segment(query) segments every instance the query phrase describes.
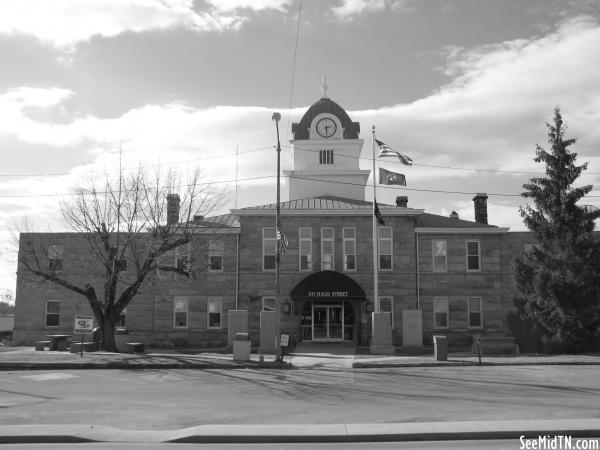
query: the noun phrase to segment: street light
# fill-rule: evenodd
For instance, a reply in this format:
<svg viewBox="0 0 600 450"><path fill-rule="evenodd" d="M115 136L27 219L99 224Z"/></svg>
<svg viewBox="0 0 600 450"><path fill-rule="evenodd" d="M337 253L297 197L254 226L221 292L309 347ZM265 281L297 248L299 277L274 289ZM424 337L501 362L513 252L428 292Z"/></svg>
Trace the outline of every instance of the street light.
<svg viewBox="0 0 600 450"><path fill-rule="evenodd" d="M279 279L280 263L280 246L277 238L277 234L280 229L280 155L281 151L278 124L281 119L281 114L275 111L272 116L272 120L275 122L277 135L277 192L276 215L276 293L275 297L276 319L276 335L275 339L276 361L282 361L280 345L280 283Z"/></svg>

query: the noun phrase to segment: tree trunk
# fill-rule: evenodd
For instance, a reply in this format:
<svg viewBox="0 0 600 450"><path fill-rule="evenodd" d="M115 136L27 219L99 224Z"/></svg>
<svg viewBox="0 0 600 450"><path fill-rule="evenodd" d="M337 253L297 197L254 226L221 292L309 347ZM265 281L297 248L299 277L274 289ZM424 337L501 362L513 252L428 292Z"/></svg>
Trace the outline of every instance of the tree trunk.
<svg viewBox="0 0 600 450"><path fill-rule="evenodd" d="M107 317L105 317L102 325L103 337L103 347L105 351L110 352L119 352L116 346L115 337L114 322Z"/></svg>

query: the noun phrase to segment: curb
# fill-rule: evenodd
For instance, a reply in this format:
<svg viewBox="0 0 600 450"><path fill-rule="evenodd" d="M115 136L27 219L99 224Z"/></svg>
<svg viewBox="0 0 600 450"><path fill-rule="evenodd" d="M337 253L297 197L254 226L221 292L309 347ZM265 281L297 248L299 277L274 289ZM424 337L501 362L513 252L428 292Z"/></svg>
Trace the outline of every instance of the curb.
<svg viewBox="0 0 600 450"><path fill-rule="evenodd" d="M525 439L537 439L541 436L570 436L574 438L597 438L600 434L600 419L570 419L566 420L495 421L400 423L351 424L324 424L238 425L205 425L177 430L159 431L125 430L102 426L80 425L26 425L0 426L0 444L35 443L121 442L160 443L310 443L324 442L335 443L360 442L400 442L456 440Z"/></svg>
<svg viewBox="0 0 600 450"><path fill-rule="evenodd" d="M568 361L556 362L545 361L537 362L483 362L480 364L476 362L464 361L453 361L451 362L438 362L406 363L371 363L353 362L352 368L386 368L409 367L466 367L501 366L525 366L560 365L565 366L600 365L600 361L578 361L566 362Z"/></svg>
<svg viewBox="0 0 600 450"><path fill-rule="evenodd" d="M291 363L258 363L254 364L240 363L227 363L223 364L217 363L150 363L132 364L116 362L98 363L53 363L49 362L31 363L0 363L0 371L27 370L85 370L96 369L100 370L105 369L142 370L151 369L196 369L200 370L209 369L224 369L228 370L237 369L269 369L286 370L292 368Z"/></svg>

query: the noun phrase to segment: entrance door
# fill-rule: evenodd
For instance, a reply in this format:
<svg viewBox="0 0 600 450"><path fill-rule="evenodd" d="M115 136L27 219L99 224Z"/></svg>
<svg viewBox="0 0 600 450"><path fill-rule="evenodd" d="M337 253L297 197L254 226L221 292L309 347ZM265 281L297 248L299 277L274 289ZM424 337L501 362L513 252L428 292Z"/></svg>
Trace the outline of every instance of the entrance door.
<svg viewBox="0 0 600 450"><path fill-rule="evenodd" d="M313 341L343 341L344 337L343 333L344 327L344 323L343 305L313 305Z"/></svg>

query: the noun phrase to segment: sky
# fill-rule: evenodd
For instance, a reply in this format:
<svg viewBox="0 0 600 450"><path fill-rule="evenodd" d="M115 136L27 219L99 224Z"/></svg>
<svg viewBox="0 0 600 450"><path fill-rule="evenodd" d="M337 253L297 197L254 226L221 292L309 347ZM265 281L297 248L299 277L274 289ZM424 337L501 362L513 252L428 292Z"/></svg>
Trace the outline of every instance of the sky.
<svg viewBox="0 0 600 450"><path fill-rule="evenodd" d="M371 126L375 126L378 139L414 159L412 168L385 162L380 166L406 174L407 188L378 189L378 202L393 204L396 195L408 195L408 206L444 216L455 210L465 220L474 220L472 197L479 192L487 192L489 223L517 231L524 230L520 213L522 185L545 170L533 160L537 143L547 149L547 127L556 106L560 107L580 163L589 162L580 183L596 186L584 203L600 206L600 15L600 2L592 0L237 0L2 0L0 8L0 288L15 290L16 258L12 236L25 218L39 231L64 230L57 205L88 174L114 170L120 157L125 167L157 166L184 172L195 165L202 169L204 179L227 192L221 210L275 202L276 138L272 112L281 112L282 169L292 169L291 126L321 95L322 75L327 77L328 95L360 123L365 144L359 166L370 170ZM236 200L236 151L238 188Z"/></svg>

